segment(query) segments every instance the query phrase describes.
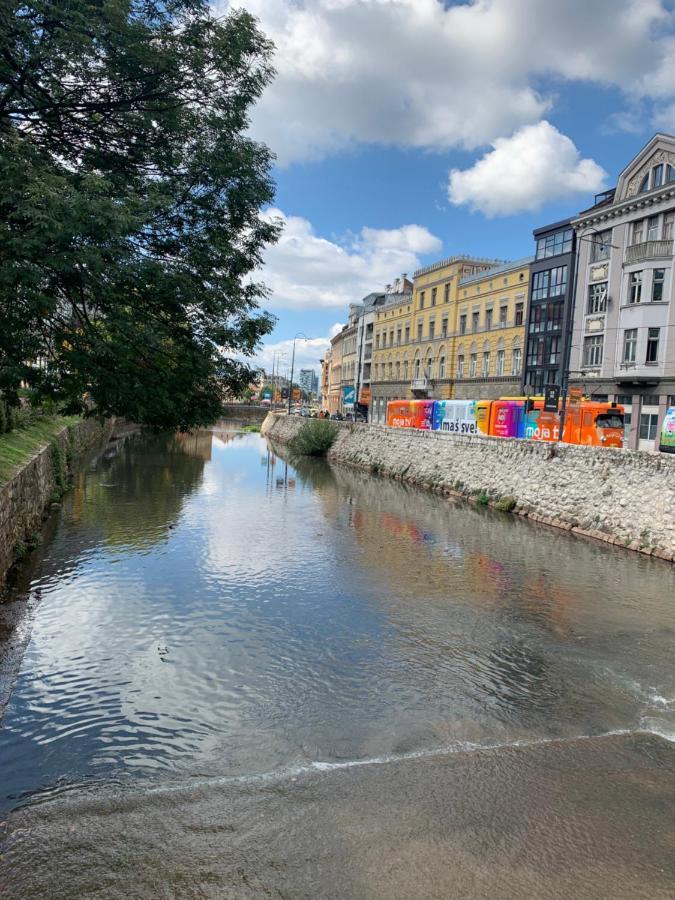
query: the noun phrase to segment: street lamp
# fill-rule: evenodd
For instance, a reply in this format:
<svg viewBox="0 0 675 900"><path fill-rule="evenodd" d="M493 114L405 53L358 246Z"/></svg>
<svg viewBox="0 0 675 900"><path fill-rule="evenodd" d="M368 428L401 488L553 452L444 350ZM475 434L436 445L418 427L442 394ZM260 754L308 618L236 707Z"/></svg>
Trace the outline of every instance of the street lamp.
<svg viewBox="0 0 675 900"><path fill-rule="evenodd" d="M291 373L290 377L288 401L288 413L290 416L291 410L293 387L294 362L295 354L295 341L300 337L307 341L308 339L305 334L298 332L293 339L293 344L291 368Z"/></svg>

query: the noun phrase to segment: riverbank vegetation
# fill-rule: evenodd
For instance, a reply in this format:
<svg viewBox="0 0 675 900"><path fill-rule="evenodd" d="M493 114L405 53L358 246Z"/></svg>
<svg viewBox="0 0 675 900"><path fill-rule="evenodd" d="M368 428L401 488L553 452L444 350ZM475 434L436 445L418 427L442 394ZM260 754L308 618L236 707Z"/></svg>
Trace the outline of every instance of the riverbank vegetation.
<svg viewBox="0 0 675 900"><path fill-rule="evenodd" d="M293 453L305 456L324 456L333 444L338 434L338 426L326 419L311 419L304 423L289 445Z"/></svg>
<svg viewBox="0 0 675 900"><path fill-rule="evenodd" d="M248 135L249 112L272 78L272 47L248 12L237 10L221 15L205 0L107 0L77 0L56 6L51 0L7 0L0 21L0 43L4 51L0 71L0 219L7 225L0 236L0 390L15 408L23 386L73 412L81 412L86 399L104 417L115 415L158 428L190 429L217 420L225 392L237 394L251 382L253 371L244 361L273 326L273 317L259 310L267 289L252 277L262 261L264 249L278 237L279 223L260 211L274 199L271 151Z"/></svg>
<svg viewBox="0 0 675 900"><path fill-rule="evenodd" d="M51 443L62 429L79 421L78 417L57 415L53 416L38 415L22 424L21 420L12 431L0 435L0 485L5 483L16 471L41 449Z"/></svg>

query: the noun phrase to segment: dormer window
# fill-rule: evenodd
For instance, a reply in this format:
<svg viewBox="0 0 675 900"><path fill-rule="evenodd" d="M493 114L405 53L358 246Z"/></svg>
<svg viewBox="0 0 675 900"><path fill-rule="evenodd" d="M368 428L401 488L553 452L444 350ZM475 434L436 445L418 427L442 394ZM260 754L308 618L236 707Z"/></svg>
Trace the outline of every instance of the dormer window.
<svg viewBox="0 0 675 900"><path fill-rule="evenodd" d="M675 166L668 164L658 164L651 169L643 178L638 189L638 194L643 193L651 189L657 189L665 184L675 182Z"/></svg>
<svg viewBox="0 0 675 900"><path fill-rule="evenodd" d="M669 164L666 167L666 183L671 183L675 181L675 167Z"/></svg>
<svg viewBox="0 0 675 900"><path fill-rule="evenodd" d="M652 173L652 188L660 187L663 183L664 168L663 164L659 164L653 168Z"/></svg>
<svg viewBox="0 0 675 900"><path fill-rule="evenodd" d="M638 193L642 193L647 191L649 187L649 174L646 174L640 184L639 188Z"/></svg>

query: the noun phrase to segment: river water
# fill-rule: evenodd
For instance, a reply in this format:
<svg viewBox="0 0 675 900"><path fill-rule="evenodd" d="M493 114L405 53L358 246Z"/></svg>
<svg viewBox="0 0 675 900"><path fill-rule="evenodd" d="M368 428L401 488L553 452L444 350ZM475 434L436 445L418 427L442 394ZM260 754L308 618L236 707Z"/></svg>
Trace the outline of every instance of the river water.
<svg viewBox="0 0 675 900"><path fill-rule="evenodd" d="M373 819L359 842L358 858L386 819L400 822L400 810L386 809L391 784L402 785L422 818L412 863L409 836L393 855L404 870L426 873L443 858L472 876L439 891L438 896L481 896L495 881L503 896L533 896L547 883L549 896L620 896L594 869L599 854L587 823L606 815L601 846L610 847L615 868L642 844L644 896L665 896L672 875L675 711L675 567L320 461L287 462L259 436L221 428L186 436L132 436L115 443L83 473L45 529L45 540L21 572L9 600L11 626L0 632L0 682L8 699L0 732L0 802L6 818L5 874L8 896L37 896L60 876L59 896L436 896L415 879L419 893L381 875L392 836L377 851L378 864L355 887L331 881L354 866L354 853L328 855L322 871L259 875L270 859L221 871L201 856L203 845L185 850L185 828L175 839L202 874L166 871L159 885L149 876L170 833L157 840L157 857L132 851L152 829L166 830L165 803L190 805L190 831L251 862L251 847L235 849L231 835L246 821L248 838L264 819L272 831L254 838L258 849L292 828L296 838L278 854L285 863L302 849L304 861L327 852L316 836L329 813L351 818L360 799ZM475 819L518 821L519 813L532 829L544 795L567 831L584 834L589 861L582 894L563 874L579 856L578 838L557 843L569 866L555 878L522 875L523 860L475 881L475 869L453 842L435 855L420 849L423 834L440 830L430 797L448 810L470 797L484 806L446 829L480 829ZM116 843L101 829L101 803L124 846L125 871L138 893L106 880L117 864L104 859L93 882L79 882L83 860ZM301 836L295 797L278 798L284 786L300 783L314 790ZM550 779L523 813L521 789L533 772ZM212 829L214 797L232 820L225 830ZM79 852L68 835L82 832L99 836ZM257 803L271 784L278 787L262 818ZM593 813L569 799L575 794L597 800ZM122 816L119 798L146 799ZM625 896L643 896L622 874ZM549 819L544 818L534 840L543 841ZM68 864L49 862L49 849ZM346 795L343 778L356 779Z"/></svg>

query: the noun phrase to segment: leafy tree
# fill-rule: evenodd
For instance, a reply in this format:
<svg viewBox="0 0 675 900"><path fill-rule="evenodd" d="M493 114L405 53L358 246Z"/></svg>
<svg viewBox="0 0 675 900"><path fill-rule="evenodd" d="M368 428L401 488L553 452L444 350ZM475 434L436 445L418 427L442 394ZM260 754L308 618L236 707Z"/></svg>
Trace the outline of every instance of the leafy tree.
<svg viewBox="0 0 675 900"><path fill-rule="evenodd" d="M277 238L279 226L259 212L273 197L270 150L247 136L248 112L272 77L271 46L245 10L216 19L205 0L2 0L0 11L0 389L12 401L22 380L34 387L38 396L55 398L75 409L89 393L99 411L159 427L192 427L215 419L225 390L240 393L253 374L239 359L252 353L274 320L259 308L267 290L252 278L265 246Z"/></svg>

